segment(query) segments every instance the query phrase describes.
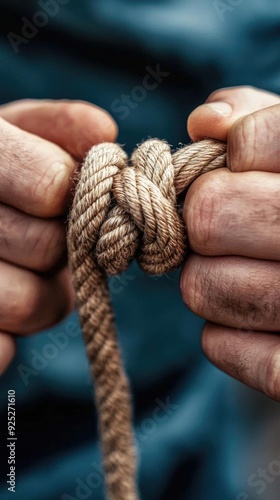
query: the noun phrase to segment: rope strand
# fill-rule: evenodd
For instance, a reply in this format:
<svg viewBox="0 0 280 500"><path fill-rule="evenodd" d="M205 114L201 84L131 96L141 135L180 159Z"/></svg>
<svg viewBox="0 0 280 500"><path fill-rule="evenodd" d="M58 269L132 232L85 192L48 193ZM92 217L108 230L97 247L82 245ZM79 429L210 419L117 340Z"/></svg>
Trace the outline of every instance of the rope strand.
<svg viewBox="0 0 280 500"><path fill-rule="evenodd" d="M168 144L157 139L152 139L145 142L133 152L130 164L122 148L116 144L106 143L95 146L88 153L82 166L76 189L69 221L68 244L70 265L78 310L94 382L106 482L108 500L137 500L136 473L136 457L132 426L132 408L128 381L124 370L117 337L107 280L107 275L117 274L125 270L135 256L144 272L158 275L172 270L183 262L186 252L186 231L176 205L178 196L200 175L214 169L226 166L226 144L211 140L205 140L182 148L172 155Z"/></svg>

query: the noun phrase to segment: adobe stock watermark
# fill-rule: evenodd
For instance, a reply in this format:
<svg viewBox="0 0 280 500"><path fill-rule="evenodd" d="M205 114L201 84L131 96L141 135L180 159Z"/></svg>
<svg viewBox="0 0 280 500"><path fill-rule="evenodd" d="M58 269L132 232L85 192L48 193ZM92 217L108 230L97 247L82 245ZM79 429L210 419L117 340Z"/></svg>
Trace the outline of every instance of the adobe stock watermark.
<svg viewBox="0 0 280 500"><path fill-rule="evenodd" d="M239 6L245 1L243 0L223 0L225 1L219 0L215 0L213 1L213 5L220 20L220 21L224 21L226 13L231 13Z"/></svg>
<svg viewBox="0 0 280 500"><path fill-rule="evenodd" d="M128 286L129 282L133 281L136 277L135 275L131 275L127 271L120 274L121 275L112 276L109 281L109 289L111 294L118 294L120 293Z"/></svg>
<svg viewBox="0 0 280 500"><path fill-rule="evenodd" d="M52 361L56 359L58 355L68 347L70 340L80 334L80 328L77 322L73 321L67 321L64 326L63 330L47 333L48 341L40 350L34 348L30 351L32 356L29 364L20 364L17 366L17 370L25 386L29 386L30 378L38 376ZM109 287L111 295L117 294L121 293L136 276L128 273L129 272L125 272L120 275L112 277L109 282Z"/></svg>
<svg viewBox="0 0 280 500"><path fill-rule="evenodd" d="M160 64L157 64L154 69L148 65L145 69L147 72L142 81L142 84L134 87L129 94L121 94L120 98L114 100L111 105L111 110L118 115L119 120L123 120L127 118L132 110L136 109L140 105L138 104L142 102L147 98L148 93L158 88L158 87L170 74L170 72L164 71L160 68Z"/></svg>
<svg viewBox="0 0 280 500"><path fill-rule="evenodd" d="M179 405L170 402L170 397L168 396L164 402L158 397L155 401L156 405L152 412L151 416L144 418L140 425L137 428L137 442L145 441L156 431L159 424L165 421L173 414L179 409Z"/></svg>
<svg viewBox="0 0 280 500"><path fill-rule="evenodd" d="M41 28L45 27L48 23L50 18L54 17L60 12L60 7L68 4L71 0L38 0L37 4L38 4L40 10L38 10L33 14L32 19L28 19L25 15L21 19L22 23L23 23L20 34L12 32L7 33L7 37L15 53L19 53L20 47L22 44L25 45L29 43L31 39L35 38Z"/></svg>
<svg viewBox="0 0 280 500"><path fill-rule="evenodd" d="M92 469L85 477L76 477L74 481L75 482L74 486L75 490L74 495L67 493L63 493L60 498L60 500L86 500L95 498L94 491L98 488L100 488L103 483L104 479L103 471L101 465L95 462L91 462ZM167 397L164 401L159 398L155 400L156 405L152 412L151 417L145 418L137 428L137 441L145 441L149 436L155 432L158 424L165 421L167 419L179 408L179 405L170 402L170 397Z"/></svg>
<svg viewBox="0 0 280 500"><path fill-rule="evenodd" d="M57 358L60 352L65 350L68 346L71 338L78 336L80 333L79 325L73 321L68 321L65 326L63 331L51 332L47 334L49 340L40 351L36 349L31 349L32 358L29 365L20 364L17 366L17 370L25 386L28 386L30 378L38 376L49 364L52 361Z"/></svg>
<svg viewBox="0 0 280 500"><path fill-rule="evenodd" d="M81 478L82 477L76 477L74 481L75 481L75 491L74 496L67 493L63 493L60 498L60 500L86 500L90 498L95 498L92 495L93 491L102 486L104 480L103 477L103 471L101 465L92 461L91 465L93 470L85 476Z"/></svg>
<svg viewBox="0 0 280 500"><path fill-rule="evenodd" d="M268 464L267 468L260 468L254 473L250 475L247 481L248 485L254 493L253 498L250 493L242 492L237 495L236 500L251 500L255 499L255 495L261 496L266 491L268 486L276 481L276 479L280 477L280 454L278 459L273 460Z"/></svg>

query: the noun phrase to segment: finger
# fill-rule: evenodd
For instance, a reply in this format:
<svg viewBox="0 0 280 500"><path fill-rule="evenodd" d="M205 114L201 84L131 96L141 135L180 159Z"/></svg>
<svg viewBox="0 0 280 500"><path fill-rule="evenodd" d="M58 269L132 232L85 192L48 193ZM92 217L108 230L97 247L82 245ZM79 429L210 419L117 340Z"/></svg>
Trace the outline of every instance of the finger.
<svg viewBox="0 0 280 500"><path fill-rule="evenodd" d="M273 172L280 172L280 104L275 105L248 115L237 120L233 125L230 132L228 141L227 162L229 168L233 171L263 170Z"/></svg>
<svg viewBox="0 0 280 500"><path fill-rule="evenodd" d="M15 355L15 342L13 338L9 335L7 333L1 332L0 333L0 375L3 374L6 369L7 369Z"/></svg>
<svg viewBox="0 0 280 500"><path fill-rule="evenodd" d="M205 326L202 337L202 346L205 353L209 360L219 368L240 381L253 388L265 393L270 397L280 402L280 337L276 334L270 334L263 332L245 331L229 328L209 323Z"/></svg>
<svg viewBox="0 0 280 500"><path fill-rule="evenodd" d="M226 141L231 127L236 120L243 116L261 109L280 103L280 98L278 95L251 87L236 87L220 89L212 93L208 98L205 103L194 110L189 116L187 126L189 135L193 141L198 141L205 138L211 138L223 141Z"/></svg>
<svg viewBox="0 0 280 500"><path fill-rule="evenodd" d="M71 197L72 179L76 164L70 155L54 144L21 130L0 118L0 201L35 216L52 217L62 214L68 207Z"/></svg>
<svg viewBox="0 0 280 500"><path fill-rule="evenodd" d="M3 331L18 334L30 334L51 327L61 320L68 312L73 303L69 282L64 271L55 277L49 278L44 278L26 270L16 267L4 262L0 262L0 274L1 278L0 297L0 331Z"/></svg>
<svg viewBox="0 0 280 500"><path fill-rule="evenodd" d="M0 259L29 269L42 272L48 271L60 264L66 261L66 248L65 225L63 222L57 219L42 219L31 216L5 205L0 203Z"/></svg>
<svg viewBox="0 0 280 500"><path fill-rule="evenodd" d="M272 261L263 261L241 257L203 257L194 254L187 261L182 271L181 278L181 290L184 302L196 314L212 322L232 327L248 329L275 331L280 330L280 300L279 293L280 263Z"/></svg>
<svg viewBox="0 0 280 500"><path fill-rule="evenodd" d="M103 142L114 142L117 135L117 126L114 120L107 112L100 108L89 103L78 101L33 100L20 100L0 107L0 117L26 131L39 136L58 145L63 149L79 160L83 158L86 152L94 145Z"/></svg>
<svg viewBox="0 0 280 500"><path fill-rule="evenodd" d="M220 169L201 176L189 189L184 203L183 214L187 229L190 246L197 253L204 255L237 255L265 259L280 260L280 205L279 201L280 183L280 176L274 173L254 172L233 173L226 169Z"/></svg>

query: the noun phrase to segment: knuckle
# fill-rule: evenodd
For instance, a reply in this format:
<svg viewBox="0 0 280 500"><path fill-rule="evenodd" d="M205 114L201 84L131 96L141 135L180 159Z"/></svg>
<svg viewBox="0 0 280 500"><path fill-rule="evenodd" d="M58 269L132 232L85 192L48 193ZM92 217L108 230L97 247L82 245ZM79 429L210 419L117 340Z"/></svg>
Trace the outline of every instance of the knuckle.
<svg viewBox="0 0 280 500"><path fill-rule="evenodd" d="M100 117L99 123L99 127L101 134L101 140L104 141L108 141L113 142L116 140L118 133L118 127L115 121L111 115L106 111L104 110L100 110L100 113L102 113Z"/></svg>
<svg viewBox="0 0 280 500"><path fill-rule="evenodd" d="M217 350L211 341L211 328L208 323L206 323L203 329L201 336L201 346L204 353L207 358L214 361L219 357L219 354L216 352Z"/></svg>
<svg viewBox="0 0 280 500"><path fill-rule="evenodd" d="M76 164L70 155L54 144L51 144L41 139L16 128L0 118L0 151L2 163L1 176L5 186L7 183L12 193L18 193L20 188L24 192L19 201L27 212L49 217L58 215L64 209L69 196L69 192L71 184L71 176Z"/></svg>
<svg viewBox="0 0 280 500"><path fill-rule="evenodd" d="M1 117L0 118L0 133L1 135L4 134L6 135L6 126L7 122Z"/></svg>
<svg viewBox="0 0 280 500"><path fill-rule="evenodd" d="M231 88L221 88L214 91L210 94L207 100L207 101L212 102L210 101L226 100L230 98L232 96L234 99L234 96L239 95L242 93L242 96L249 98L248 99L252 97L252 94L259 92L257 88L253 86L248 85L244 85L244 86L235 87Z"/></svg>
<svg viewBox="0 0 280 500"><path fill-rule="evenodd" d="M38 207L39 213L42 216L52 217L60 214L64 207L65 199L67 195L67 189L70 182L70 178L68 174L68 169L66 164L61 162L56 162L51 165L46 167L40 177L31 189L31 197Z"/></svg>
<svg viewBox="0 0 280 500"><path fill-rule="evenodd" d="M212 92L211 92L206 101L207 102L211 102L223 100L226 97L228 97L228 90L225 88L219 88Z"/></svg>
<svg viewBox="0 0 280 500"><path fill-rule="evenodd" d="M43 272L51 270L59 262L63 255L66 247L65 236L65 232L59 221L49 221L40 230L36 229L35 233L30 231L27 235L26 245L31 249L32 256L34 256L33 264L33 268L37 271Z"/></svg>
<svg viewBox="0 0 280 500"><path fill-rule="evenodd" d="M271 351L266 367L265 381L261 381L261 388L265 384L264 392L271 398L279 402L280 402L280 348L276 348Z"/></svg>
<svg viewBox="0 0 280 500"><path fill-rule="evenodd" d="M1 171L1 178L7 179L12 178L15 183L15 175L19 175L18 174L17 170L23 168L25 163L32 162L32 158L28 151L25 141L19 135L16 128L7 122L2 118L0 118L0 149L2 166ZM26 157L26 162L24 161Z"/></svg>
<svg viewBox="0 0 280 500"><path fill-rule="evenodd" d="M66 100L61 102L60 103L59 118L61 126L70 129L76 124L77 120L76 113L77 105L76 103L72 103Z"/></svg>
<svg viewBox="0 0 280 500"><path fill-rule="evenodd" d="M29 281L28 283L21 287L21 294L15 294L14 306L12 312L14 320L17 330L24 334L30 333L30 326L33 322L35 317L38 313L38 308L40 305L40 298L38 278L34 275Z"/></svg>
<svg viewBox="0 0 280 500"><path fill-rule="evenodd" d="M189 242L192 249L198 253L208 256L216 245L221 233L221 223L223 222L222 197L222 184L224 183L219 180L219 176L214 175L205 174L204 178L198 179L197 183L192 186L188 192L184 206L184 216L186 224Z"/></svg>
<svg viewBox="0 0 280 500"><path fill-rule="evenodd" d="M114 142L118 134L118 127L115 121L108 111L92 104L91 103L90 108L88 103L81 102L73 105L72 106L73 119L77 121L77 114L76 109L80 111L80 112L91 111L91 117L94 118L94 126L89 139L88 130L85 129L84 134L88 138L91 143L88 147L92 147L92 140L97 143L98 142L110 141Z"/></svg>
<svg viewBox="0 0 280 500"><path fill-rule="evenodd" d="M233 262L238 263L238 258L233 260L232 257L222 257L223 265L220 269L216 268L213 272L213 279L210 280L210 276L207 276L210 286L208 292L211 298L213 314L215 310L215 321L220 322L229 321L231 326L239 328L263 330L270 326L270 328L276 325L279 317L277 309L279 310L279 306L276 302L275 297L270 293L269 288L259 273L258 283L257 284L253 273L248 275L248 281L246 282L241 279L239 273L236 274L235 269L232 265ZM262 283L261 291L259 283Z"/></svg>
<svg viewBox="0 0 280 500"><path fill-rule="evenodd" d="M209 343L209 336L207 326L205 326L202 332L201 337L201 347L205 355L209 358L210 358L211 352L211 346Z"/></svg>
<svg viewBox="0 0 280 500"><path fill-rule="evenodd" d="M199 258L195 256L191 256L188 260L183 269L181 274L180 283L180 288L183 300L186 305L191 311L200 316L203 316L203 313L205 305L205 297L207 297L207 291L204 280L205 274L201 270L202 266L199 262Z"/></svg>
<svg viewBox="0 0 280 500"><path fill-rule="evenodd" d="M235 347L236 351L234 358L232 359L227 356L226 360L224 361L224 365L228 373L234 375L238 380L243 381L248 379L250 372L250 368L254 362L254 359L250 351L245 351L242 345L238 346L238 342Z"/></svg>
<svg viewBox="0 0 280 500"><path fill-rule="evenodd" d="M229 135L228 158L228 162L229 166L233 171L252 170L254 165L257 140L258 124L257 114L250 114L237 120L233 125Z"/></svg>

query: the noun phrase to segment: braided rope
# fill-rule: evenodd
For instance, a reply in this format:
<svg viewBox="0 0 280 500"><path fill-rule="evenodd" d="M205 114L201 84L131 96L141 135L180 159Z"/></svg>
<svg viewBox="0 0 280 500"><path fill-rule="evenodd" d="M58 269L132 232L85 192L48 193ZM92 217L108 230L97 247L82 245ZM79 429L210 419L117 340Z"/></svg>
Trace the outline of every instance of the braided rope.
<svg viewBox="0 0 280 500"><path fill-rule="evenodd" d="M76 300L94 382L103 454L108 500L136 500L138 496L136 486L136 463L132 427L132 416L129 386L124 370L117 338L107 279L107 275L113 275L124 271L135 256L144 271L151 274L161 274L176 268L183 262L186 250L186 231L176 205L177 196L185 190L193 180L202 174L217 168L226 167L226 144L211 140L205 140L180 149L172 155L168 144L155 138L145 142L133 152L130 163L121 147L107 142L93 147L85 158L76 189L69 223L68 244L70 264L76 296Z"/></svg>

